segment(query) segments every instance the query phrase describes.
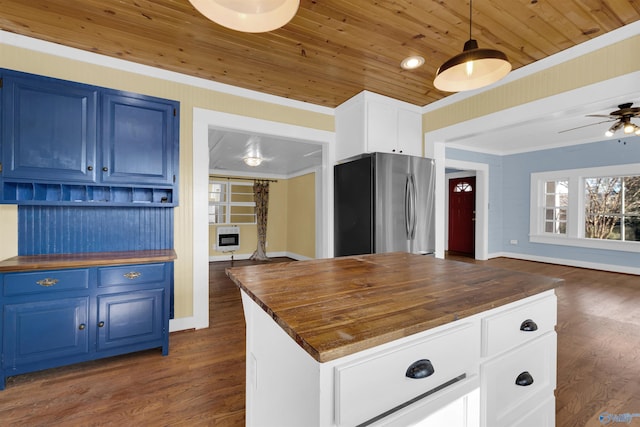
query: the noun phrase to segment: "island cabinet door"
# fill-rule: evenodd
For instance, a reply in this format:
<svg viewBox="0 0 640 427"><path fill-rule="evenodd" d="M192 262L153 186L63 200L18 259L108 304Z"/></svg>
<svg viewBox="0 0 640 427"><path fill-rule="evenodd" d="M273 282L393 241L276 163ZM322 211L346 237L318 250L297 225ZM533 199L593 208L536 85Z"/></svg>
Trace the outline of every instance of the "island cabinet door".
<svg viewBox="0 0 640 427"><path fill-rule="evenodd" d="M177 113L178 107L176 102L112 91L104 93L102 107L102 121L103 125L101 179L105 183L127 183L169 185L174 183L174 161L177 157L176 148Z"/></svg>
<svg viewBox="0 0 640 427"><path fill-rule="evenodd" d="M97 324L98 332L97 351L104 351L129 346L134 350L136 346L150 348L150 343L156 341L159 347L163 345L164 327L164 301L165 293L164 289L148 289L144 290L98 296L98 305Z"/></svg>
<svg viewBox="0 0 640 427"><path fill-rule="evenodd" d="M89 318L89 304L88 297L78 297L44 301L28 302L4 305L3 346L4 359L3 366L7 375L11 375L11 369L17 369L29 365L34 370L64 363L64 359L87 354L89 350L89 328L87 327Z"/></svg>
<svg viewBox="0 0 640 427"><path fill-rule="evenodd" d="M2 72L2 119L3 123L2 138L2 173L5 178L15 178L81 182L90 183L95 181L95 168L97 133L97 110L98 90L94 87L43 77L6 71Z"/></svg>

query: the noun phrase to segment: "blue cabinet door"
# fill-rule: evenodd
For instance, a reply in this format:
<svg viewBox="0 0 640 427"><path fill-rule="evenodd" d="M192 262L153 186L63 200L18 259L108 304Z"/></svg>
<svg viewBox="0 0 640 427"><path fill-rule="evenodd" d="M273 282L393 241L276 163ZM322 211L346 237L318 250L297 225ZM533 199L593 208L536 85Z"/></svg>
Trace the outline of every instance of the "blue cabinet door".
<svg viewBox="0 0 640 427"><path fill-rule="evenodd" d="M158 342L158 347L163 345L164 327L164 299L165 293L164 289L151 289L114 294L98 295L98 327L97 350L103 351L125 346L139 346L149 348L149 342Z"/></svg>
<svg viewBox="0 0 640 427"><path fill-rule="evenodd" d="M89 353L89 329L88 324L89 306L88 297L78 297L44 301L28 302L4 305L3 346L5 375L10 375L11 369L31 364L32 370L38 369L38 364L49 367L53 361Z"/></svg>
<svg viewBox="0 0 640 427"><path fill-rule="evenodd" d="M3 83L2 92L3 128L3 178L22 178L32 180L94 182L96 177L97 110L98 94L97 88L55 79L6 71L2 73Z"/></svg>
<svg viewBox="0 0 640 427"><path fill-rule="evenodd" d="M103 126L101 180L105 183L140 183L164 185L172 185L174 181L174 162L177 158L176 130L177 126L177 102L113 91L104 92L102 104L102 122Z"/></svg>

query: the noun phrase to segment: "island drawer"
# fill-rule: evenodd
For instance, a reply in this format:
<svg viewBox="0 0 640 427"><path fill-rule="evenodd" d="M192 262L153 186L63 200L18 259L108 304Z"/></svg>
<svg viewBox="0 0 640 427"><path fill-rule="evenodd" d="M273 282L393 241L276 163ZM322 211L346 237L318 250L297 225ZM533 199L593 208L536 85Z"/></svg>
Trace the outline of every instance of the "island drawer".
<svg viewBox="0 0 640 427"><path fill-rule="evenodd" d="M446 385L450 381L463 378L476 373L480 352L479 322L465 322L413 341L335 368L335 409L336 424L342 426L358 425L423 395Z"/></svg>
<svg viewBox="0 0 640 427"><path fill-rule="evenodd" d="M113 267L104 267L98 268L98 287L116 286L137 285L151 283L161 283L165 281L165 264L159 263L157 264L142 264L128 265Z"/></svg>
<svg viewBox="0 0 640 427"><path fill-rule="evenodd" d="M481 366L481 393L486 402L486 426L513 426L524 419L530 420L531 416L526 416L541 402L552 396L556 385L556 360L557 336L555 332L550 332L545 335L514 350L492 359ZM534 424L526 423L527 427Z"/></svg>
<svg viewBox="0 0 640 427"><path fill-rule="evenodd" d="M74 290L88 289L89 277L89 269L75 269L71 270L48 270L32 272L20 272L3 274L3 295L7 297L21 295L43 293L49 293Z"/></svg>
<svg viewBox="0 0 640 427"><path fill-rule="evenodd" d="M554 330L557 320L557 312L556 297L553 293L546 296L514 307L482 319L482 357L488 357L493 356L511 348L514 348Z"/></svg>

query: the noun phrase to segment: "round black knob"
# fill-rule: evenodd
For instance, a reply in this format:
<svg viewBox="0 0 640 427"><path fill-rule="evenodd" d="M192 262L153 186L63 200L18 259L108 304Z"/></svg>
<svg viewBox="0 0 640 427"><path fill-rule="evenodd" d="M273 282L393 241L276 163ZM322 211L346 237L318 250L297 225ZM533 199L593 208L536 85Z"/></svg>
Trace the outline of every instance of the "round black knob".
<svg viewBox="0 0 640 427"><path fill-rule="evenodd" d="M93 165L92 167L91 165L87 167L88 172L89 171L92 171L93 169Z"/></svg>
<svg viewBox="0 0 640 427"><path fill-rule="evenodd" d="M108 170L108 169L105 165L103 168L102 166L102 171L107 172Z"/></svg>
<svg viewBox="0 0 640 427"><path fill-rule="evenodd" d="M102 326L103 328L105 323L104 321L100 321L98 324L98 327L102 328Z"/></svg>
<svg viewBox="0 0 640 427"><path fill-rule="evenodd" d="M84 324L80 324L79 326L79 330L84 330L86 327L86 325Z"/></svg>

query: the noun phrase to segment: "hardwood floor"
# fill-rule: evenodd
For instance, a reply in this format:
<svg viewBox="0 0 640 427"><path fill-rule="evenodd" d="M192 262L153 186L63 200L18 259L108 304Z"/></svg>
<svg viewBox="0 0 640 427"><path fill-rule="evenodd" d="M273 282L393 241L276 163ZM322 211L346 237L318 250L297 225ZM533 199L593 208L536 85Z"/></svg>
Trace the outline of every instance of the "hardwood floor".
<svg viewBox="0 0 640 427"><path fill-rule="evenodd" d="M223 273L229 262L218 262L210 264L210 329L172 333L170 340L170 356L162 357L159 349L13 377L8 380L6 390L0 392L0 426L244 426L244 322L239 292ZM500 258L479 263L492 266L531 272L564 278L567 284L558 290L558 354L557 427L601 426L598 416L605 411L612 414L640 413L640 292L640 277ZM640 425L639 417L621 425ZM469 258L450 257L469 262L476 262ZM235 266L248 262L236 261Z"/></svg>

